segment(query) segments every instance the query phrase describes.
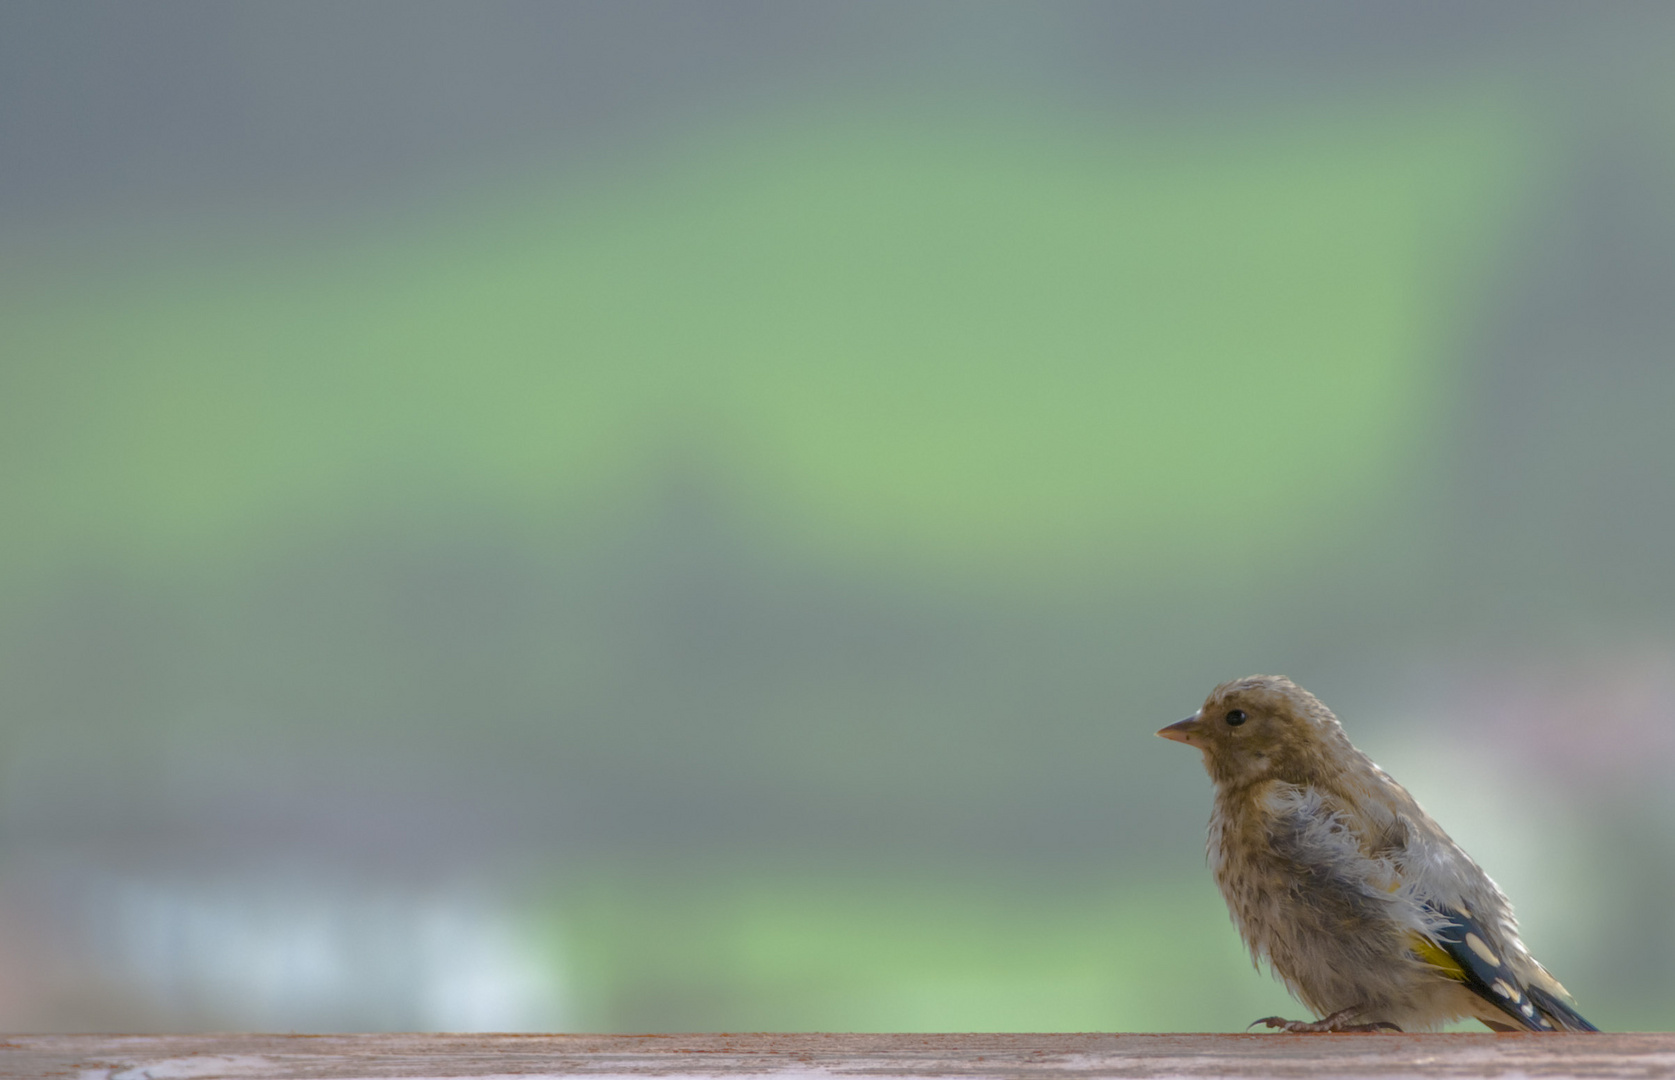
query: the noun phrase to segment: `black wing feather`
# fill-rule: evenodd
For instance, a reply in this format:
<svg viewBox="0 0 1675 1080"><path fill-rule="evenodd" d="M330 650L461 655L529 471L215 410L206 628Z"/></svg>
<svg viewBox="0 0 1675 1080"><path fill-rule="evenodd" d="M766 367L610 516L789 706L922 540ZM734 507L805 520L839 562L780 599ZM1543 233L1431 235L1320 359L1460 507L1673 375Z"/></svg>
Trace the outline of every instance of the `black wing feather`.
<svg viewBox="0 0 1675 1080"><path fill-rule="evenodd" d="M1530 986L1525 991L1538 1010L1562 1027L1574 1030L1596 1032L1600 1030L1578 1013L1575 1009L1558 997L1538 987Z"/></svg>
<svg viewBox="0 0 1675 1080"><path fill-rule="evenodd" d="M1560 1016L1544 1006L1544 1002L1536 997L1557 1003L1552 995L1526 989L1500 955L1487 943L1494 940L1477 921L1457 909L1434 904L1426 905L1440 920L1432 934L1433 940L1463 969L1465 984L1476 994L1505 1013L1518 1027L1525 1030L1550 1032L1556 1030L1548 1015ZM1597 1030L1565 1005L1562 1012L1578 1021L1584 1030Z"/></svg>

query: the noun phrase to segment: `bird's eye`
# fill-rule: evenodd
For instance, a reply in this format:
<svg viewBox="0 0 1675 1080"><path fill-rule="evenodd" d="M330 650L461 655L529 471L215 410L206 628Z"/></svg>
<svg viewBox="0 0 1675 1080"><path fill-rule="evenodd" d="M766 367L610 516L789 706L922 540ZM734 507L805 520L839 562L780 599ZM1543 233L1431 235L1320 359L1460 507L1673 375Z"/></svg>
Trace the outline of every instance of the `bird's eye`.
<svg viewBox="0 0 1675 1080"><path fill-rule="evenodd" d="M1228 712L1225 717L1226 723L1230 726L1238 726L1244 723L1247 718L1245 711L1240 709L1233 709Z"/></svg>

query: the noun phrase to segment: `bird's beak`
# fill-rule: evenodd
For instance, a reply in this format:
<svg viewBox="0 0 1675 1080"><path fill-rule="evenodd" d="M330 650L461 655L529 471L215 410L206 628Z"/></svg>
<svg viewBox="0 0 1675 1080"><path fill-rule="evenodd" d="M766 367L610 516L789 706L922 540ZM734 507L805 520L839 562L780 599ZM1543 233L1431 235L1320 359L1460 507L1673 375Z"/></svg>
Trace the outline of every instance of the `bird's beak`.
<svg viewBox="0 0 1675 1080"><path fill-rule="evenodd" d="M1156 732L1159 737L1201 748L1204 744L1198 713L1181 720L1165 727Z"/></svg>

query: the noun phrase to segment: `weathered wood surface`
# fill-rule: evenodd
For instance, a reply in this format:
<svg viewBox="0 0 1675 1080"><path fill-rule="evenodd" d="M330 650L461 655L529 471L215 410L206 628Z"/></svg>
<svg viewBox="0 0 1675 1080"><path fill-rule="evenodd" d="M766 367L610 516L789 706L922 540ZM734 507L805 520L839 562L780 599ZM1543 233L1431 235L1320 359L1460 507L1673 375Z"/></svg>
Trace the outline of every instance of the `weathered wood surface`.
<svg viewBox="0 0 1675 1080"><path fill-rule="evenodd" d="M728 1034L633 1036L559 1035L349 1035L327 1036L233 1034L149 1036L12 1036L0 1042L0 1076L86 1080L313 1080L360 1078L601 1076L916 1077L1499 1077L1675 1077L1675 1034L1213 1035L1173 1034L1000 1034L948 1035Z"/></svg>

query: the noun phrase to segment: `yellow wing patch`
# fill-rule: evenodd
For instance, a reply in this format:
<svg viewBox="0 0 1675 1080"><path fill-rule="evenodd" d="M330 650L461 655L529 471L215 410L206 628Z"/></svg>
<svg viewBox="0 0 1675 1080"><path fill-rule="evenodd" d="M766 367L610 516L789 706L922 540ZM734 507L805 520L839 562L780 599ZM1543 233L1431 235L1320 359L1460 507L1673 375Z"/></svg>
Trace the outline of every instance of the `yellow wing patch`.
<svg viewBox="0 0 1675 1080"><path fill-rule="evenodd" d="M1463 967L1456 960L1429 938L1413 932L1410 936L1410 949L1418 958L1436 968L1447 977L1457 981L1466 982L1467 976Z"/></svg>

